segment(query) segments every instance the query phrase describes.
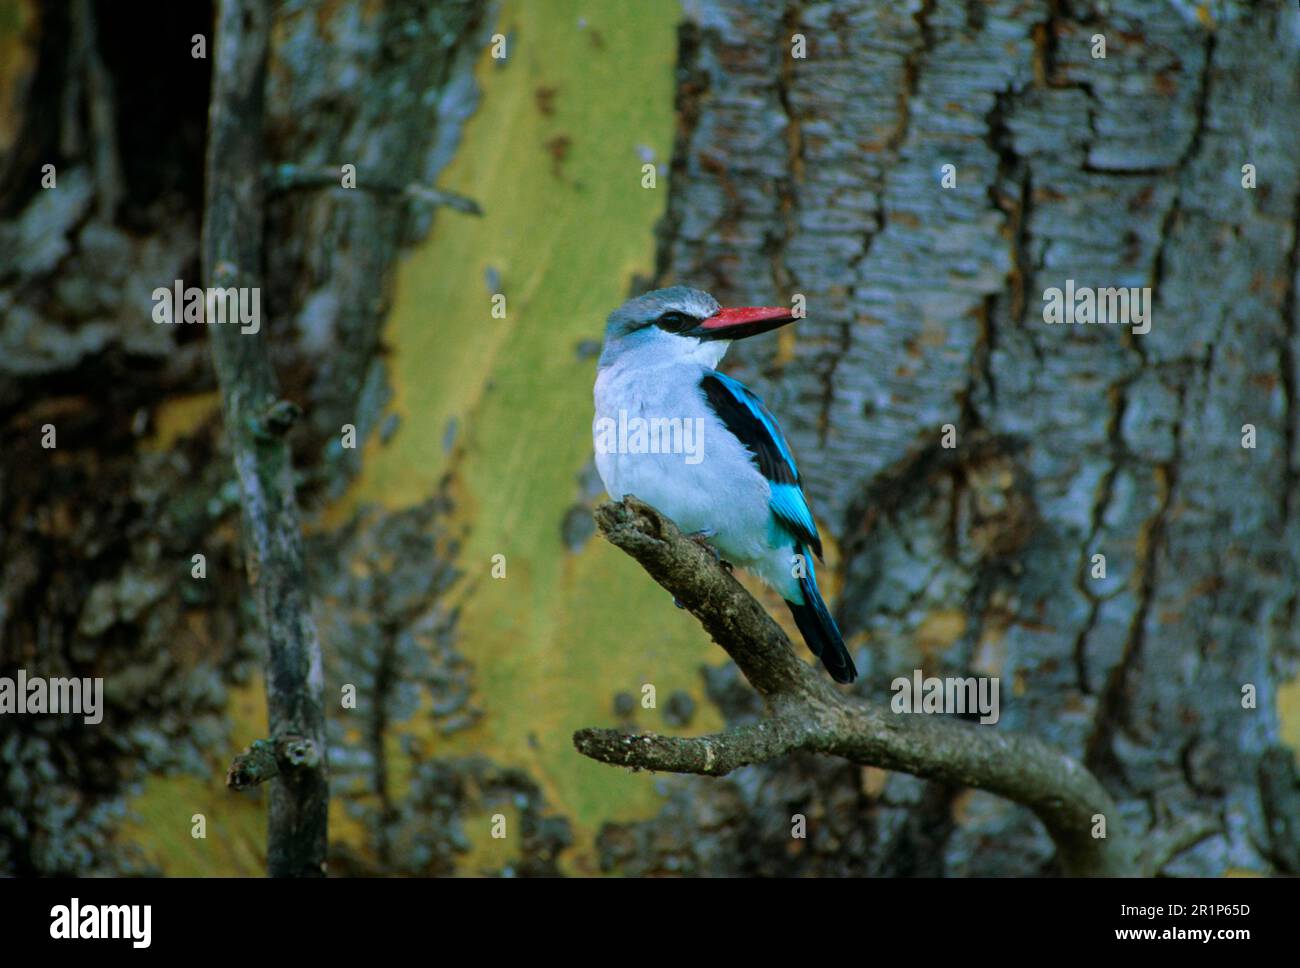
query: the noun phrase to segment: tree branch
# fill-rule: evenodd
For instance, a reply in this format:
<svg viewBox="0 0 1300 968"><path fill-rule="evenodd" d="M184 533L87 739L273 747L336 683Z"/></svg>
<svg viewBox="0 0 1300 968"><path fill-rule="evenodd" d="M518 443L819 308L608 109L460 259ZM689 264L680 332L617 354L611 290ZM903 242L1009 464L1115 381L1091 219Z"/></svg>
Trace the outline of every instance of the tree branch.
<svg viewBox="0 0 1300 968"><path fill-rule="evenodd" d="M319 764L320 750L311 739L293 735L285 735L275 741L263 739L256 740L233 760L227 775L227 786L234 790L243 790L268 781L280 775L290 775L302 767L314 768Z"/></svg>
<svg viewBox="0 0 1300 968"><path fill-rule="evenodd" d="M461 194L433 187L414 181L403 184L367 173L357 181L357 189L392 196L403 196L433 207L444 206L464 214L483 216L483 210L477 201ZM284 163L267 170L266 181L269 193L277 193L297 189L340 189L340 168L310 168Z"/></svg>
<svg viewBox="0 0 1300 968"><path fill-rule="evenodd" d="M227 774L227 787L234 790L244 790L268 781L279 775L279 766L273 741L259 739L234 758Z"/></svg>
<svg viewBox="0 0 1300 968"><path fill-rule="evenodd" d="M250 329L209 319L211 344L242 501L245 563L267 644L266 683L271 740L249 752L277 751L269 766L266 757L238 758L230 773L238 786L273 776L268 823L268 865L271 876L322 876L326 858L328 801L322 653L310 611L290 453L284 436L297 412L292 404L279 400L268 351L266 326ZM201 267L207 288L248 290L257 288L262 266L262 135L264 83L270 24L269 0L222 0L217 17L207 159Z"/></svg>
<svg viewBox="0 0 1300 968"><path fill-rule="evenodd" d="M672 521L630 495L622 502L597 507L596 522L607 539L632 557L698 619L764 699L768 715L759 722L706 737L686 738L625 734L609 729L583 729L573 736L577 751L598 761L638 769L722 776L742 766L770 761L797 750L835 755L856 763L905 772L941 782L987 790L1028 807L1039 817L1055 842L1066 873L1085 875L1135 875L1142 867L1109 795L1091 774L1071 758L1032 737L1010 735L950 718L894 714L888 705L865 702L836 689L824 675L800 659L782 629L765 610L700 544L683 535ZM1094 837L1098 817L1105 817L1105 836Z"/></svg>
<svg viewBox="0 0 1300 968"><path fill-rule="evenodd" d="M72 9L74 57L84 74L87 114L92 142L91 148L96 194L98 219L111 225L125 190L115 113L116 109L112 78L100 54L95 12L90 0L77 0Z"/></svg>

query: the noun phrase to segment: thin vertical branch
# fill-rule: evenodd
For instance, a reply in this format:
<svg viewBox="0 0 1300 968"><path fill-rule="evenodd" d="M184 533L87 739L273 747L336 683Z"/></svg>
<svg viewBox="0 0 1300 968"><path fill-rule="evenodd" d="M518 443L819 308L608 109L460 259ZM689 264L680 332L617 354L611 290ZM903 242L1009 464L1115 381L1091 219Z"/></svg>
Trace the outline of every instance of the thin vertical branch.
<svg viewBox="0 0 1300 968"><path fill-rule="evenodd" d="M97 215L101 221L111 224L125 191L115 115L115 100L112 76L105 66L98 47L99 39L94 9L90 0L77 0L72 9L74 59L83 79L82 86L86 94L87 121L90 133L97 203Z"/></svg>
<svg viewBox="0 0 1300 968"><path fill-rule="evenodd" d="M264 326L217 322L209 314L209 329L228 433L242 496L246 572L255 595L266 644L266 682L271 742L254 745L274 759L253 770L255 757L241 757L231 769L230 786L239 787L272 777L268 831L268 866L271 876L319 876L325 874L328 799L322 654L310 609L290 454L285 435L297 409L278 398ZM262 266L262 138L264 86L270 22L269 0L222 0L218 8L209 125L202 252L203 277L208 291L234 289L245 295L259 289Z"/></svg>

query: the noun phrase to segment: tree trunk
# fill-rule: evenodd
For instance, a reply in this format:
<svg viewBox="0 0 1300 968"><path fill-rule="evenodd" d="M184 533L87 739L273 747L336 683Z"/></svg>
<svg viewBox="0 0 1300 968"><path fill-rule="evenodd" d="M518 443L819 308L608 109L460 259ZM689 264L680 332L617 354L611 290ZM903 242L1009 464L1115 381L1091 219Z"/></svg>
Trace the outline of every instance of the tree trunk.
<svg viewBox="0 0 1300 968"><path fill-rule="evenodd" d="M1290 870L1294 853L1270 834L1269 749L1280 742L1279 685L1295 672L1300 645L1295 628L1300 523L1297 512L1297 232L1300 219L1300 32L1288 5L1230 3L1206 9L1152 0L1109 14L1093 3L697 1L681 34L678 141L660 251L660 279L707 287L726 305L806 297L808 317L787 340L740 343L728 360L783 419L818 514L840 543L838 616L857 653L866 693L884 697L894 676L976 674L1002 677L1002 724L1045 739L1082 758L1107 786L1128 822L1168 842L1166 873L1217 875L1234 868ZM878 791L870 833L838 832L872 872L1031 873L1049 865L1052 846L1027 811L1004 801L891 775ZM1046 289L1077 287L1151 287L1151 328L1046 324ZM778 765L740 796L756 812L792 782L818 784L827 803L860 796L853 773L834 763ZM800 866L750 851L734 863L768 871ZM1259 187L1243 188L1243 165L1254 165ZM1244 424L1255 427L1256 446L1243 447ZM955 187L943 187L944 165L955 166ZM791 56L801 34L807 57Z"/></svg>

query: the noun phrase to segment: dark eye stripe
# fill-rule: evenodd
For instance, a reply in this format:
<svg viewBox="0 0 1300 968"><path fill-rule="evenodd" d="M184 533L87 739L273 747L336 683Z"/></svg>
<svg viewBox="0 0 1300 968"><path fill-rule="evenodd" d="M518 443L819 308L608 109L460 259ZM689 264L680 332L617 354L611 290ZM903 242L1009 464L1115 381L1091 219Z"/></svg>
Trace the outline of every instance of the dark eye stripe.
<svg viewBox="0 0 1300 968"><path fill-rule="evenodd" d="M677 311L667 311L655 320L655 325L666 331L675 333L692 328L697 324L698 320L684 313Z"/></svg>

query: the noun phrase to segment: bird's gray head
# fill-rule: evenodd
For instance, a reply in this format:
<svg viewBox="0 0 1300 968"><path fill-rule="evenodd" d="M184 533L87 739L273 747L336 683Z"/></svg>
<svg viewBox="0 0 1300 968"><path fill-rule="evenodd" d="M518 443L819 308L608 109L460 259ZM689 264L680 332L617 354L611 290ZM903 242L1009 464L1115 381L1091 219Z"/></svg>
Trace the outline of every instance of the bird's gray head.
<svg viewBox="0 0 1300 968"><path fill-rule="evenodd" d="M720 360L732 340L771 330L795 319L785 307L749 307L724 310L713 297L704 291L683 286L675 286L649 292L629 300L611 313L607 321L604 346L599 365L603 368L630 353L647 362L695 359L712 367Z"/></svg>

